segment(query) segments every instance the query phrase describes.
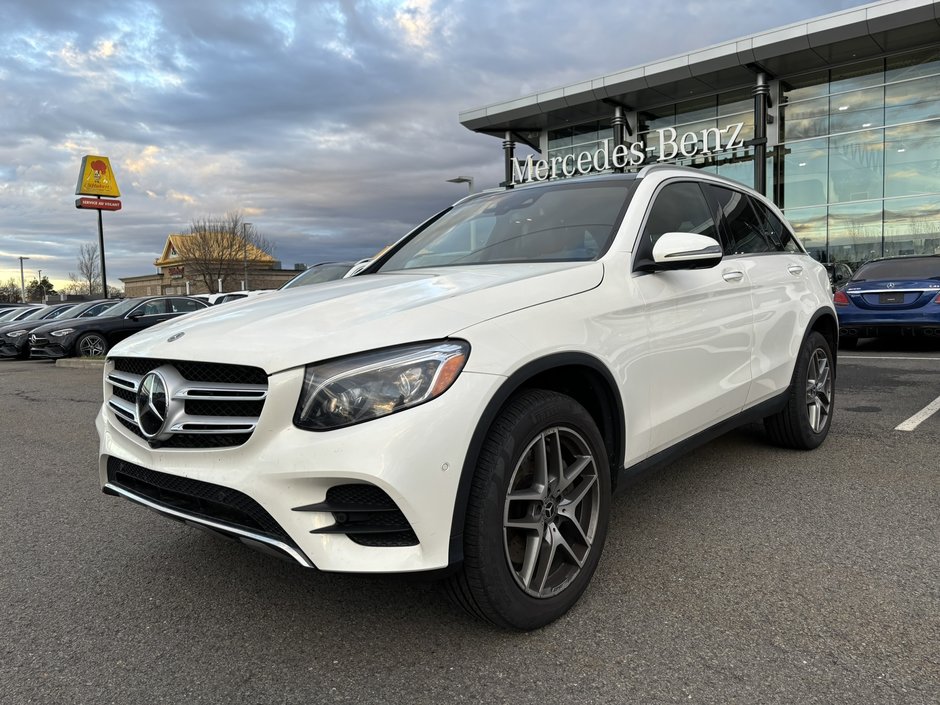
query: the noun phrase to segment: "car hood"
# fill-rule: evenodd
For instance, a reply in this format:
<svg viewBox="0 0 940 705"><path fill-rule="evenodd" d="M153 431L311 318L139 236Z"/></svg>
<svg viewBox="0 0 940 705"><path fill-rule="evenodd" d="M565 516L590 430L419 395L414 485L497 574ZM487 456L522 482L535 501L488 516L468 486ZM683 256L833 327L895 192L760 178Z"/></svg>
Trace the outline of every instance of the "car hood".
<svg viewBox="0 0 940 705"><path fill-rule="evenodd" d="M268 296L228 303L175 319L142 331L112 349L110 355L178 359L254 365L270 373L357 352L411 342L444 338L475 324L511 312L592 289L602 282L604 268L600 262L484 265L358 276L274 293Z"/></svg>
<svg viewBox="0 0 940 705"><path fill-rule="evenodd" d="M121 320L121 317L116 318L92 316L94 317L75 318L50 321L40 321L38 325L31 332L36 335L44 335L54 331L68 328L78 332L83 330L100 329L108 326L110 321L115 320Z"/></svg>

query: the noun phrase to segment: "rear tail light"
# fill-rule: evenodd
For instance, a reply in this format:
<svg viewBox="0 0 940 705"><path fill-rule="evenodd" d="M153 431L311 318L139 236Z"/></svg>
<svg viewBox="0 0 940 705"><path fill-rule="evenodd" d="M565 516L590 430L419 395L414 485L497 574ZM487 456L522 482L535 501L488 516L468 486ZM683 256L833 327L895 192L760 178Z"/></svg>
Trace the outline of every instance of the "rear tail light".
<svg viewBox="0 0 940 705"><path fill-rule="evenodd" d="M934 303L940 304L940 294L938 294L936 298L935 296Z"/></svg>
<svg viewBox="0 0 940 705"><path fill-rule="evenodd" d="M834 293L833 297L833 301L836 306L846 306L850 304L850 302L847 296L843 290L839 290Z"/></svg>

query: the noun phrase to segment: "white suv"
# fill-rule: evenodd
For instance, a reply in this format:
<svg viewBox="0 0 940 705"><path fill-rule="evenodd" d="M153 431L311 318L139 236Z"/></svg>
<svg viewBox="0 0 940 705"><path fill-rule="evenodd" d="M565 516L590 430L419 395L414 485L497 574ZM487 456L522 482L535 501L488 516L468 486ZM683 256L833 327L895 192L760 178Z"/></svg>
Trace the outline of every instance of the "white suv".
<svg viewBox="0 0 940 705"><path fill-rule="evenodd" d="M425 572L445 578L452 596L472 613L505 627L535 629L566 613L587 586L601 556L613 491L629 477L742 423L763 419L771 441L794 448L813 449L827 437L833 410L837 322L825 269L806 254L776 208L760 195L733 182L692 169L656 166L630 174L557 181L469 196L415 229L355 277L279 292L237 306L208 309L139 333L112 349L105 369L104 404L97 418L103 490L325 572Z"/></svg>

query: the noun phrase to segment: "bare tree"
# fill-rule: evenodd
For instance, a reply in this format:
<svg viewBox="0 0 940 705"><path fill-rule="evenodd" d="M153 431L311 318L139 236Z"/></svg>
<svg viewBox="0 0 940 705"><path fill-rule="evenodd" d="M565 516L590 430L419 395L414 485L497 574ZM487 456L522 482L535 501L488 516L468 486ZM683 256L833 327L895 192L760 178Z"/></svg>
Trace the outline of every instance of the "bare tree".
<svg viewBox="0 0 940 705"><path fill-rule="evenodd" d="M211 217L193 220L189 236L177 240L177 252L189 275L202 280L209 292L214 293L218 292L218 281L244 272L273 254L273 244L261 235L237 212L231 212L217 219Z"/></svg>
<svg viewBox="0 0 940 705"><path fill-rule="evenodd" d="M69 283L61 289L62 293L73 295L88 295L88 283L80 280L75 273L69 271L68 275Z"/></svg>
<svg viewBox="0 0 940 705"><path fill-rule="evenodd" d="M22 293L20 287L20 285L14 277L12 277L5 283L0 283L0 301L14 303L21 301Z"/></svg>
<svg viewBox="0 0 940 705"><path fill-rule="evenodd" d="M84 283L87 284L87 290L79 293L86 293L91 296L100 291L100 282L101 278L100 261L98 254L98 247L94 244L82 244L80 248L79 254L77 262L79 273ZM70 272L70 280L73 278Z"/></svg>

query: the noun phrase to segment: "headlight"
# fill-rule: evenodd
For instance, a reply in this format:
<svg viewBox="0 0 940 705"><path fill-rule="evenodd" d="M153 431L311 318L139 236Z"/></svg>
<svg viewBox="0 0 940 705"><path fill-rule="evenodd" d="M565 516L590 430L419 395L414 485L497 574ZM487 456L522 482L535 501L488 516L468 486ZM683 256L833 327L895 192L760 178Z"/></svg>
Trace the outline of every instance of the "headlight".
<svg viewBox="0 0 940 705"><path fill-rule="evenodd" d="M12 331L5 334L7 338L16 338L20 337L28 332L27 330L18 330Z"/></svg>
<svg viewBox="0 0 940 705"><path fill-rule="evenodd" d="M307 366L302 390L294 418L294 425L307 430L322 431L348 426L390 414L428 401L444 393L454 382L466 363L470 348L466 341L447 341L425 343L380 350Z"/></svg>
<svg viewBox="0 0 940 705"><path fill-rule="evenodd" d="M66 329L62 329L50 332L49 335L56 337L62 337L70 334L75 330L68 328Z"/></svg>

